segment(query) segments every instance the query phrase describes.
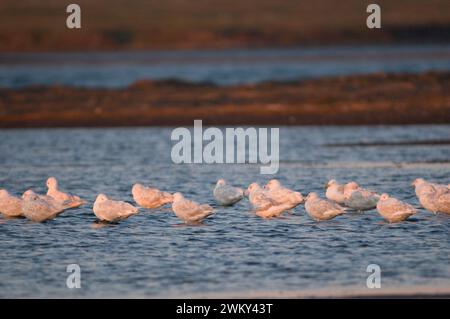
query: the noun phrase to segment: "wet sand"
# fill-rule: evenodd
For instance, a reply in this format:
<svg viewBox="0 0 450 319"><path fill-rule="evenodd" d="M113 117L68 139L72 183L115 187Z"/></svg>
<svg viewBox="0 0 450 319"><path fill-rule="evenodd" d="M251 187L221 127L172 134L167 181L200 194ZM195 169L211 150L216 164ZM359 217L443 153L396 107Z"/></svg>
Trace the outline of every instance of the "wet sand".
<svg viewBox="0 0 450 319"><path fill-rule="evenodd" d="M177 81L140 81L124 89L89 89L58 86L44 87L31 87L19 89L0 89L0 128L53 127L83 127L192 125L194 119L202 119L204 125L368 125L391 124L431 124L450 123L450 72L443 73L403 74L391 75L383 74L363 75L288 82L270 82L253 85L227 86L218 86L206 83L196 84Z"/></svg>

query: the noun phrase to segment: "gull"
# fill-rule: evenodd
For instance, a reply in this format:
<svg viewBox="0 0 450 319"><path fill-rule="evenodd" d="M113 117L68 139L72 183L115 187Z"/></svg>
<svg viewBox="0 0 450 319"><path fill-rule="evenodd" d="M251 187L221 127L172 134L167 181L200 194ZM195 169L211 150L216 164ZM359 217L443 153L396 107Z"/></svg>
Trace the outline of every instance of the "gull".
<svg viewBox="0 0 450 319"><path fill-rule="evenodd" d="M433 187L435 191L440 192L438 193L444 192L444 193L449 191L449 185L445 185L441 184L433 183L428 182L421 178L420 178L413 180L412 186L415 187L415 190L417 197L421 197L421 193L429 193L431 189L427 186L431 186Z"/></svg>
<svg viewBox="0 0 450 319"><path fill-rule="evenodd" d="M421 187L416 187L416 194L420 203L422 207L431 212L435 214L436 213L438 212L439 208L437 203L437 199L438 195L437 190L430 184L423 184L419 186Z"/></svg>
<svg viewBox="0 0 450 319"><path fill-rule="evenodd" d="M234 187L226 183L224 179L219 179L217 182L213 192L213 195L216 201L221 205L225 206L229 206L234 204L238 202L243 198L244 192L241 188Z"/></svg>
<svg viewBox="0 0 450 319"><path fill-rule="evenodd" d="M19 198L12 195L10 195L8 191L4 189L0 189L0 213L6 216L7 217L18 217L22 216L22 208L23 200Z"/></svg>
<svg viewBox="0 0 450 319"><path fill-rule="evenodd" d="M379 199L379 195L369 190L359 187L357 183L351 182L346 185L344 190L345 204L348 207L355 210L360 211L368 210L376 208L376 205Z"/></svg>
<svg viewBox="0 0 450 319"><path fill-rule="evenodd" d="M120 201L110 200L107 196L103 194L99 194L96 199L93 208L94 213L99 220L109 222L116 222L127 218L138 213L138 208L126 202Z"/></svg>
<svg viewBox="0 0 450 319"><path fill-rule="evenodd" d="M442 213L450 214L450 191L449 191L438 196L437 201L438 201L437 205L438 207L438 211Z"/></svg>
<svg viewBox="0 0 450 319"><path fill-rule="evenodd" d="M327 183L326 188L326 198L335 202L339 204L344 204L345 201L344 190L345 185L342 185L338 184L336 180L332 179Z"/></svg>
<svg viewBox="0 0 450 319"><path fill-rule="evenodd" d="M305 208L306 211L310 217L317 221L322 221L331 219L339 215L344 214L345 208L336 203L332 201L327 199L323 199L318 196L317 193L312 192L306 197Z"/></svg>
<svg viewBox="0 0 450 319"><path fill-rule="evenodd" d="M246 191L243 193L248 197L251 204L255 207L261 206L260 205L260 200L264 201L269 200L273 203L275 203L274 201L270 199L265 190L257 183L251 183L248 187Z"/></svg>
<svg viewBox="0 0 450 319"><path fill-rule="evenodd" d="M79 203L75 202L69 200L69 201L60 202L48 195L42 195L35 193L31 188L23 193L22 198L23 199L29 195L34 195L41 199L42 200L46 201L51 205L55 207L60 208L64 210L79 207Z"/></svg>
<svg viewBox="0 0 450 319"><path fill-rule="evenodd" d="M62 203L65 202L67 203L70 202L71 208L75 208L80 206L84 204L86 204L86 202L80 199L80 197L73 195L68 194L63 192L58 189L58 183L55 177L49 177L46 184L48 188L47 195Z"/></svg>
<svg viewBox="0 0 450 319"><path fill-rule="evenodd" d="M427 185L422 191L421 195L419 199L420 204L427 210L435 214L438 213L443 213L450 214L450 191L445 192L434 189L432 185Z"/></svg>
<svg viewBox="0 0 450 319"><path fill-rule="evenodd" d="M173 197L170 193L161 191L155 188L146 187L138 183L132 186L132 193L134 201L140 206L146 208L157 208L162 206L173 201Z"/></svg>
<svg viewBox="0 0 450 319"><path fill-rule="evenodd" d="M172 209L177 217L182 220L186 223L192 223L201 222L205 218L209 216L213 213L213 209L210 205L206 204L199 204L193 201L185 199L181 193L178 192L173 195Z"/></svg>
<svg viewBox="0 0 450 319"><path fill-rule="evenodd" d="M345 190L351 190L359 188L359 186L356 182L352 182L345 184L339 184L335 179L331 179L326 185L326 198L335 202L341 205L345 205Z"/></svg>
<svg viewBox="0 0 450 319"><path fill-rule="evenodd" d="M440 211L443 207L446 212L444 201L445 203L445 196L441 199L441 203L439 203L439 198L444 195L450 191L446 185L436 184L427 182L423 179L420 178L415 180L412 184L413 187L415 187L415 192L422 207L431 212L436 213Z"/></svg>
<svg viewBox="0 0 450 319"><path fill-rule="evenodd" d="M22 194L22 199L26 198L27 196L34 195L44 200L56 202L56 200L52 197L48 195L41 195L36 193L31 189L29 189Z"/></svg>
<svg viewBox="0 0 450 319"><path fill-rule="evenodd" d="M376 206L378 212L384 219L390 223L394 223L403 221L413 215L417 213L416 209L412 206L395 198L391 197L387 194L382 194Z"/></svg>
<svg viewBox="0 0 450 319"><path fill-rule="evenodd" d="M30 192L23 195L22 212L25 217L35 222L43 222L47 220L51 220L64 211L63 205L60 204L56 205L53 203L41 198L37 194Z"/></svg>
<svg viewBox="0 0 450 319"><path fill-rule="evenodd" d="M269 218L278 217L285 211L289 209L290 205L277 202L272 198L270 196L267 191L260 187L260 185L256 183L253 183L248 186L246 193L249 198L249 200L253 207L257 216L264 218Z"/></svg>
<svg viewBox="0 0 450 319"><path fill-rule="evenodd" d="M273 199L276 202L286 205L287 209L289 210L294 208L300 204L304 201L304 199L300 192L297 192L284 187L281 184L278 180L272 178L264 187L267 191L269 197Z"/></svg>

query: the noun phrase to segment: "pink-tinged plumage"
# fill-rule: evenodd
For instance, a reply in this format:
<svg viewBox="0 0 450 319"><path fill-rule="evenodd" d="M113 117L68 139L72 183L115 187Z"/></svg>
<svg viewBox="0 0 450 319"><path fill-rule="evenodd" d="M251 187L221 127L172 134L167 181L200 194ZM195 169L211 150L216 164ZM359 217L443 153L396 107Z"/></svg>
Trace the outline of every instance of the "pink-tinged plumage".
<svg viewBox="0 0 450 319"><path fill-rule="evenodd" d="M66 205L70 206L70 208L74 208L79 207L85 204L87 202L81 199L80 198L80 197L73 195L68 194L63 192L59 190L58 185L58 181L53 177L48 178L48 179L46 184L48 188L47 195L53 198L57 201Z"/></svg>
<svg viewBox="0 0 450 319"><path fill-rule="evenodd" d="M35 222L41 222L53 219L60 214L65 210L63 205L59 204L54 201L48 201L42 198L38 195L32 192L27 192L23 196L22 212L25 217Z"/></svg>
<svg viewBox="0 0 450 319"><path fill-rule="evenodd" d="M23 200L10 194L4 189L0 189L0 213L7 217L18 217L22 216L22 210Z"/></svg>
<svg viewBox="0 0 450 319"><path fill-rule="evenodd" d="M150 208L148 209L156 208L160 207L173 201L173 195L167 192L160 191L159 189L150 187L143 186L143 185L138 183L132 186L132 193L134 201L140 206L144 208Z"/></svg>
<svg viewBox="0 0 450 319"><path fill-rule="evenodd" d="M207 217L213 214L214 210L210 205L206 204L199 204L193 201L184 198L184 196L180 193L175 193L173 196L172 209L177 217L183 221L187 223L193 223L200 222Z"/></svg>
<svg viewBox="0 0 450 319"><path fill-rule="evenodd" d="M327 183L325 187L326 189L326 198L335 202L340 205L345 205L345 201L346 199L345 194L349 194L354 190L358 189L359 185L355 182L350 182L346 184L339 184L336 180L332 179Z"/></svg>
<svg viewBox="0 0 450 319"><path fill-rule="evenodd" d="M93 207L94 214L96 215L99 220L103 221L112 222L116 222L127 218L138 213L138 208L128 203L121 201L117 201L109 199L106 195L100 193L97 197Z"/></svg>
<svg viewBox="0 0 450 319"><path fill-rule="evenodd" d="M276 201L269 195L268 191L262 188L257 183L253 183L248 186L246 193L248 194L249 200L254 210L256 215L263 218L269 218L278 217L284 212L288 210L290 206L289 204L284 204Z"/></svg>
<svg viewBox="0 0 450 319"><path fill-rule="evenodd" d="M340 215L344 214L345 208L334 202L327 199L323 199L319 197L316 193L310 193L306 198L305 209L309 216L313 219L317 221L321 221L328 220Z"/></svg>
<svg viewBox="0 0 450 319"><path fill-rule="evenodd" d="M450 214L450 190L447 185L432 183L428 182L420 178L415 180L412 184L413 187L415 187L415 192L418 199L422 207L431 212L434 213L440 212Z"/></svg>
<svg viewBox="0 0 450 319"><path fill-rule="evenodd" d="M377 204L377 211L384 219L390 223L395 223L400 222L405 220L411 216L417 213L416 209L412 206L395 198L391 197L387 194L382 194Z"/></svg>
<svg viewBox="0 0 450 319"><path fill-rule="evenodd" d="M289 189L282 186L278 180L272 179L264 187L265 191L266 190L269 197L276 202L281 205L285 205L288 210L293 209L304 201L304 199L301 193Z"/></svg>

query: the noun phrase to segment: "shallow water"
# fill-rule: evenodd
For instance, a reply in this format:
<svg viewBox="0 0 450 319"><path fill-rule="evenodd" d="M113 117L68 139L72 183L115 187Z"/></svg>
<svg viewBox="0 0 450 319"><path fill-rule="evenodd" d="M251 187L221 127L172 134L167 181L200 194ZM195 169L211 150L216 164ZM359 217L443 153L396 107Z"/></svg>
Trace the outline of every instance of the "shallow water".
<svg viewBox="0 0 450 319"><path fill-rule="evenodd" d="M375 210L361 214L351 213L327 222L317 223L308 218L302 205L284 219L264 220L253 215L246 200L230 208L216 207L216 214L201 226L183 226L168 209L142 210L140 214L118 224L98 228L91 207L96 195L102 192L114 198L131 201L130 186L138 181L170 191L181 191L189 198L214 205L212 190L216 179L223 177L237 185L245 186L254 181L264 182L273 177L259 175L259 165L175 165L170 162L170 128L78 129L0 130L0 185L16 195L31 187L40 192L45 192L45 179L52 174L59 179L61 187L88 200L89 204L83 208L67 211L53 221L38 224L22 219L7 220L0 217L0 297L156 297L243 293L253 291L299 291L332 287L366 287L366 267L373 263L380 265L382 272L382 287L414 287L418 285L436 285L450 287L450 215L432 215L422 210L408 222L391 225L384 223ZM425 145L383 146L381 142L404 142L422 140L444 140L450 137L450 126L371 127L298 127L282 128L280 134L281 171L276 175L285 185L305 193L315 191L323 195L323 185L330 178L345 181L353 179L370 188L418 205L410 182L418 176L438 182L450 183L450 145ZM73 263L81 266L81 289L67 289L66 284L66 266ZM375 146L328 146L336 144L374 142Z"/></svg>
<svg viewBox="0 0 450 319"><path fill-rule="evenodd" d="M450 45L390 45L377 46L308 48L274 49L249 49L185 51L137 52L69 53L0 53L0 87L16 88L31 85L45 85L56 84L85 87L98 87L117 88L124 87L140 79L175 79L193 82L207 82L222 85L232 85L270 81L282 81L378 72L397 72L418 73L428 71L450 71Z"/></svg>

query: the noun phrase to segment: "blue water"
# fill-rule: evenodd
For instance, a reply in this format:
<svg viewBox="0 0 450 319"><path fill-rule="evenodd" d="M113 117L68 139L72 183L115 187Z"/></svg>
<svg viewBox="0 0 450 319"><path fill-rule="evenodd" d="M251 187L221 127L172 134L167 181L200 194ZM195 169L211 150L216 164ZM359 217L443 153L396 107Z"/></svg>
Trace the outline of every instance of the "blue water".
<svg viewBox="0 0 450 319"><path fill-rule="evenodd" d="M264 49L240 49L212 51L182 51L136 52L72 53L45 53L37 54L15 53L0 53L0 87L16 88L32 85L44 85L57 84L84 87L95 87L118 88L125 87L138 80L145 79L175 79L196 82L206 82L222 85L250 84L266 81L281 81L378 72L402 72L417 73L427 71L450 71L450 45L401 46L334 47L324 48Z"/></svg>
<svg viewBox="0 0 450 319"><path fill-rule="evenodd" d="M380 265L382 272L382 287L407 287L412 292L419 285L438 285L450 288L450 216L432 214L422 210L407 222L390 225L385 223L375 210L361 214L351 213L323 223L312 222L300 205L291 216L265 221L252 214L247 199L230 208L219 207L213 202L212 189L216 180L223 177L237 186L246 186L253 181L264 182L273 177L280 179L282 183L305 194L311 191L324 195L323 184L332 177L340 181L354 180L379 192L384 192L417 206L418 202L410 185L413 179L421 177L442 183L450 183L450 145L372 146L331 147L327 144L405 141L449 139L450 126L370 127L298 127L282 128L280 132L280 172L274 176L259 175L259 165L174 165L170 159L171 143L170 138L171 128L0 130L0 186L18 195L30 187L45 193L45 179L52 175L59 179L61 188L89 200L89 205L65 212L54 220L39 225L23 219L0 219L0 297L155 297L203 295L222 293L231 294L262 291L302 291L321 288L354 287L366 289L366 266L374 263ZM96 195L102 192L113 198L132 202L131 185L138 181L169 191L179 191L189 198L216 207L216 214L204 222L204 226L183 226L169 209L148 210L117 224L99 227L91 208ZM81 266L81 289L67 289L66 284L66 266L73 263Z"/></svg>

